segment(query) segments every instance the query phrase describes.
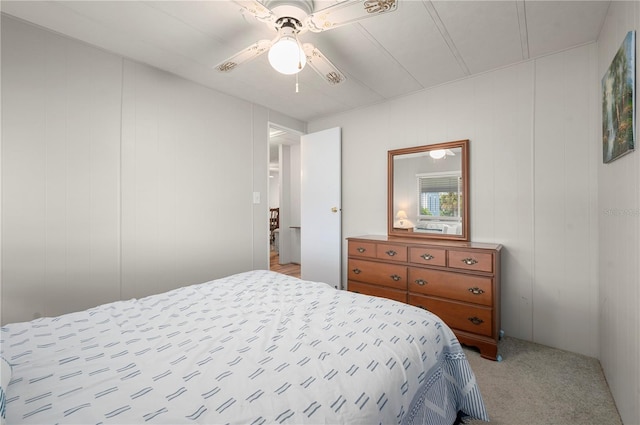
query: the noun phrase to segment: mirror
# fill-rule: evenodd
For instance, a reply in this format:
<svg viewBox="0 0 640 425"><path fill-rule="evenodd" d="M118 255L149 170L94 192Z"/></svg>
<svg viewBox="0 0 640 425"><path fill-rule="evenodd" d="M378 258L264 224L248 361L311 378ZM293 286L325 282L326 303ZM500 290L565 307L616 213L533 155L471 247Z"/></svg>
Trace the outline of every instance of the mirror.
<svg viewBox="0 0 640 425"><path fill-rule="evenodd" d="M450 142L388 151L388 236L469 241L469 184L468 139Z"/></svg>

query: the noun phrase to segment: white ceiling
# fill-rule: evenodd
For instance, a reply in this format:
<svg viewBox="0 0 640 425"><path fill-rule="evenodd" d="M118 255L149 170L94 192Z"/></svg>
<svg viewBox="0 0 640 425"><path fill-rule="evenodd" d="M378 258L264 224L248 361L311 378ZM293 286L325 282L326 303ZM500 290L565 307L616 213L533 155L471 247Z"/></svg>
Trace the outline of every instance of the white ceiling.
<svg viewBox="0 0 640 425"><path fill-rule="evenodd" d="M295 77L280 75L270 67L265 54L227 73L220 73L214 69L215 65L258 40L274 38L276 32L251 16L241 14L239 5L229 1L1 1L2 12L141 62L163 69L217 90L267 107L303 121L384 101L467 76L479 73L597 40L610 1L543 1L539 0L461 1L400 0L396 11L321 33L306 32L300 41L313 43L346 75L347 81L332 87L307 66L299 75L300 92L295 94ZM331 5L335 1L315 0L316 10Z"/></svg>

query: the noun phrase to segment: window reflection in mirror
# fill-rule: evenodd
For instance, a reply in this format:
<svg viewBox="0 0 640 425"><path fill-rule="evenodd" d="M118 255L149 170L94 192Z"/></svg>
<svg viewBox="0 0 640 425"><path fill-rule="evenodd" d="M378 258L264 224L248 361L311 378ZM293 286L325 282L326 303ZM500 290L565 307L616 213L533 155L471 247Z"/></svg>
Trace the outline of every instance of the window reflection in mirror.
<svg viewBox="0 0 640 425"><path fill-rule="evenodd" d="M465 184L468 167L467 152L468 140L389 151L389 234L410 237L417 237L468 240L468 211L465 193Z"/></svg>
<svg viewBox="0 0 640 425"><path fill-rule="evenodd" d="M448 173L420 173L416 175L417 183L417 220L414 231L430 233L453 234L461 235L462 231L461 220L462 216L461 209L462 198L461 193L461 170Z"/></svg>

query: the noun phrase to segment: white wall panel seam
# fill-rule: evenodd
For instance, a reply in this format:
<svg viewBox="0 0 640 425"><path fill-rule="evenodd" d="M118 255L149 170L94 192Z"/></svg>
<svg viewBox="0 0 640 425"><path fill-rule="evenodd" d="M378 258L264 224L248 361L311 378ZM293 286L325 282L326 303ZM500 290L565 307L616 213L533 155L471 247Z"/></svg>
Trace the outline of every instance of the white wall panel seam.
<svg viewBox="0 0 640 425"><path fill-rule="evenodd" d="M536 135L536 116L537 68L538 60L534 60L534 65L532 68L532 78L531 82L532 86L531 133L530 155L531 159L531 203L533 210L532 218L531 243L531 312L530 333L532 341L536 341L535 326L536 298L535 294L537 286L536 265L536 216L535 212L536 200L536 164L535 157Z"/></svg>
<svg viewBox="0 0 640 425"><path fill-rule="evenodd" d="M126 62L124 58L121 58L121 73L120 96L120 117L119 142L118 151L119 151L117 192L118 190L118 203L117 207L118 215L117 219L118 237L117 247L118 251L117 258L118 256L118 296L121 301L123 298L123 240L123 192L122 188L123 174L123 148L124 128L123 130L124 112L125 70Z"/></svg>

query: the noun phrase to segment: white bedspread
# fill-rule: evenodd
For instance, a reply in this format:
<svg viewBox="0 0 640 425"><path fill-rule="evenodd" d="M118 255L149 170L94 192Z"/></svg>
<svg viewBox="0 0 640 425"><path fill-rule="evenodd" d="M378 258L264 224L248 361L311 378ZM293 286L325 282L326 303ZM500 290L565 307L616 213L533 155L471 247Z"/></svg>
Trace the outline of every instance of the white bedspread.
<svg viewBox="0 0 640 425"><path fill-rule="evenodd" d="M251 271L141 299L113 303L76 313L2 327L1 354L12 366L12 378L7 389L7 423L65 423L88 424L107 423L300 424L304 423L367 424L453 423L459 409L472 417L488 420L474 376L453 333L438 317L415 307L384 299L337 290L325 284L304 281L269 271Z"/></svg>

